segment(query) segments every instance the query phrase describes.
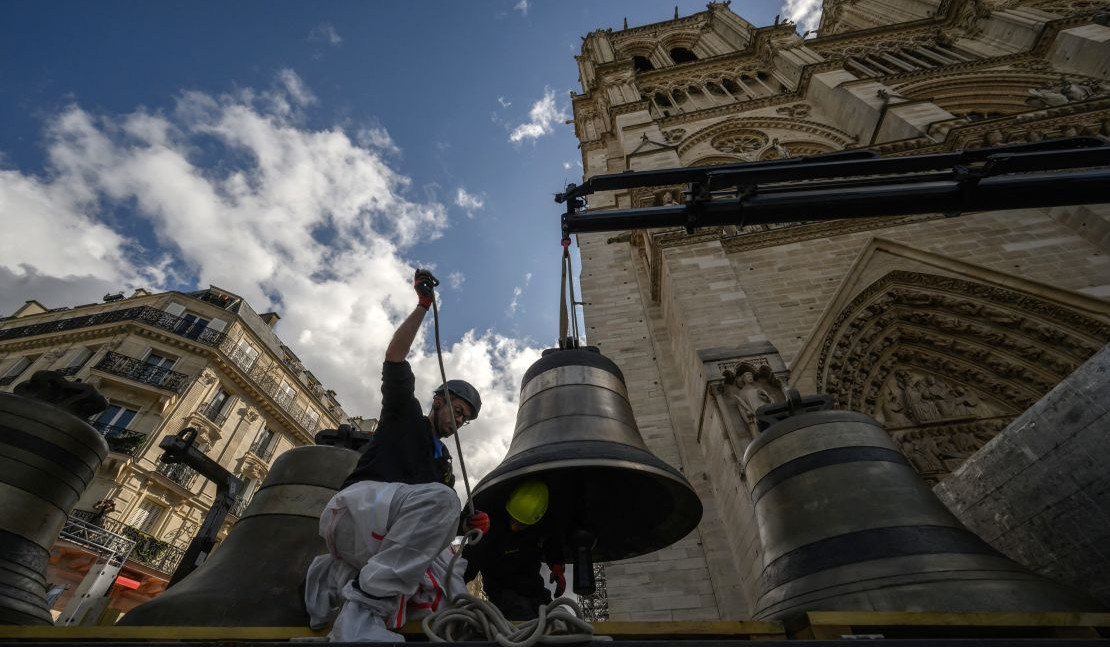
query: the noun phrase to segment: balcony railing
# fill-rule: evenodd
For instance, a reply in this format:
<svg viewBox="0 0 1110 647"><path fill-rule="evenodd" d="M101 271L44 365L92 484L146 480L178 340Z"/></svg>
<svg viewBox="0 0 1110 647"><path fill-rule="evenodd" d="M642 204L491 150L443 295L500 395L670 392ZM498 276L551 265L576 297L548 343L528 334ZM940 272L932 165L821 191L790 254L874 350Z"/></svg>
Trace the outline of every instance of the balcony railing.
<svg viewBox="0 0 1110 647"><path fill-rule="evenodd" d="M193 484L199 476L195 470L183 463L159 463L156 471L186 489L190 489Z"/></svg>
<svg viewBox="0 0 1110 647"><path fill-rule="evenodd" d="M198 326L193 322L150 306L139 306L23 326L8 328L0 330L0 340L46 334L123 321L137 321L184 336L210 346L218 346L227 338L224 333L205 326Z"/></svg>
<svg viewBox="0 0 1110 647"><path fill-rule="evenodd" d="M12 384L16 380L21 376L15 375L13 376L8 376L0 377L0 387L8 386Z"/></svg>
<svg viewBox="0 0 1110 647"><path fill-rule="evenodd" d="M166 574L172 574L180 563L185 550L153 537L136 528L127 525L119 521L108 519L102 524L105 529L123 536L135 542L130 555L130 559L144 565Z"/></svg>
<svg viewBox="0 0 1110 647"><path fill-rule="evenodd" d="M188 376L182 373L149 364L141 360L115 352L109 351L106 355L95 367L96 369L161 388L181 393L187 384Z"/></svg>
<svg viewBox="0 0 1110 647"><path fill-rule="evenodd" d="M251 497L238 496L234 502L229 512L232 515L236 517L241 517L249 505Z"/></svg>
<svg viewBox="0 0 1110 647"><path fill-rule="evenodd" d="M263 365L254 357L242 352L237 345L229 340L221 348L248 376L257 388L272 398L279 407L310 434L314 433L319 426L318 417L314 418L307 411L307 405L298 405L296 401L296 392L283 389L282 372L278 364Z"/></svg>
<svg viewBox="0 0 1110 647"><path fill-rule="evenodd" d="M256 440L251 446L249 451L263 460L268 462L273 455L277 444L275 437L267 440Z"/></svg>
<svg viewBox="0 0 1110 647"><path fill-rule="evenodd" d="M105 537L109 539L115 536L114 545L124 549L123 541L135 544L130 549L129 559L142 564L166 574L173 574L184 555L184 549L155 538L144 532L115 519L103 518L93 523L95 512L83 510L74 510L70 516L70 521L63 531L62 538L74 540L65 533L71 526L85 528L89 536L96 537L95 530L100 529L106 530Z"/></svg>
<svg viewBox="0 0 1110 647"><path fill-rule="evenodd" d="M217 404L212 402L206 403L201 407L201 415L218 426L222 426L229 416L231 408L228 404L227 399L222 402Z"/></svg>
<svg viewBox="0 0 1110 647"><path fill-rule="evenodd" d="M131 456L142 446L147 438L146 434L130 430L123 427L110 425L95 421L90 423L95 428L104 436L110 451Z"/></svg>

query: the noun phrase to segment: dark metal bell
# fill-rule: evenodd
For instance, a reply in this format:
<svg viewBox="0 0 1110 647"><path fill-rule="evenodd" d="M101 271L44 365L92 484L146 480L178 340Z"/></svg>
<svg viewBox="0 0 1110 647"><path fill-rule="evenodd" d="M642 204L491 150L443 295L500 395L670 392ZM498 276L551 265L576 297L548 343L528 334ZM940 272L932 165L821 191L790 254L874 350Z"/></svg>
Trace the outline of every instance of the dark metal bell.
<svg viewBox="0 0 1110 647"><path fill-rule="evenodd" d="M549 488L550 501L544 524L552 530L547 541L560 541L566 555L575 557L575 592L588 594L592 588L592 561L613 561L649 553L672 545L693 530L701 520L702 503L681 472L652 454L642 440L628 398L624 378L619 368L595 348L548 349L523 377L515 431L505 460L477 484L473 493L476 508L496 513L505 510L506 501L517 484L532 477L542 479Z"/></svg>
<svg viewBox="0 0 1110 647"><path fill-rule="evenodd" d="M307 446L289 450L277 458L269 474L241 518L218 549L194 572L156 598L130 611L118 624L136 626L305 626L308 621L303 599L303 585L308 565L314 557L328 551L318 533L319 515L358 461L359 453L349 449L326 446Z"/></svg>
<svg viewBox="0 0 1110 647"><path fill-rule="evenodd" d="M104 438L83 419L104 409L107 401L90 385L66 381L58 372L40 371L29 380L17 386L14 394L0 393L0 625L53 625L53 620L46 600L45 575L50 549L57 539L72 509L91 481L109 450Z"/></svg>
<svg viewBox="0 0 1110 647"><path fill-rule="evenodd" d="M764 588L754 618L787 620L806 611L1029 612L1097 610L1098 605L1081 592L1034 574L1000 554L961 524L922 480L883 428L873 418L850 411L819 410L832 401L819 396L802 399L792 389L787 403L762 407L757 413L762 424L773 423L748 446L744 459L764 553Z"/></svg>

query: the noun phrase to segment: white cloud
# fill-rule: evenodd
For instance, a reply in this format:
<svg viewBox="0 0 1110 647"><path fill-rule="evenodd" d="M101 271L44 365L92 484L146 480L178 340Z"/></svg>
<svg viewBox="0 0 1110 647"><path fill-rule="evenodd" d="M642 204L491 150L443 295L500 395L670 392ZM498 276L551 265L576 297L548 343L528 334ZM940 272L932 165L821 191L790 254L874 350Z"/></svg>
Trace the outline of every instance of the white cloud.
<svg viewBox="0 0 1110 647"><path fill-rule="evenodd" d="M563 169L568 170L572 168L572 164L569 162L563 162Z"/></svg>
<svg viewBox="0 0 1110 647"><path fill-rule="evenodd" d="M336 30L332 23L326 21L317 25L310 31L308 39L314 42L324 42L334 47L340 46L343 40Z"/></svg>
<svg viewBox="0 0 1110 647"><path fill-rule="evenodd" d="M784 0L779 13L798 25L798 29L803 32L816 30L820 23L822 8L822 0Z"/></svg>
<svg viewBox="0 0 1110 647"><path fill-rule="evenodd" d="M568 116L564 108L557 107L554 90L550 88L545 88L544 96L533 104L529 113L530 121L519 125L510 133L509 140L514 143L518 143L526 139L536 139L553 131L553 126L566 120Z"/></svg>
<svg viewBox="0 0 1110 647"><path fill-rule="evenodd" d="M359 129L357 136L357 140L360 145L366 147L373 147L391 154L400 154L400 150L386 129L377 127Z"/></svg>
<svg viewBox="0 0 1110 647"><path fill-rule="evenodd" d="M475 211L481 210L484 206L484 198L469 193L461 186L456 189L455 204L465 210L469 217L473 218Z"/></svg>
<svg viewBox="0 0 1110 647"><path fill-rule="evenodd" d="M529 0L519 0L519 3L515 4L513 8L521 12L522 16L526 16L530 7Z"/></svg>
<svg viewBox="0 0 1110 647"><path fill-rule="evenodd" d="M520 307L519 300L523 293L530 283L532 277L532 273L526 273L524 277L523 285L514 287L513 292L513 296L508 308L509 315L511 316L516 314Z"/></svg>
<svg viewBox="0 0 1110 647"><path fill-rule="evenodd" d="M455 271L448 274L448 282L452 289L460 289L465 280L465 276L461 272Z"/></svg>
<svg viewBox="0 0 1110 647"><path fill-rule="evenodd" d="M498 102L502 108L507 108L511 106L513 102L507 101L504 97L500 96L496 98Z"/></svg>
<svg viewBox="0 0 1110 647"><path fill-rule="evenodd" d="M355 138L340 128L310 130L299 126L315 98L292 71L285 70L270 91L242 90L229 94L182 93L174 109L164 114L140 110L124 115L94 115L75 105L49 119L44 136L49 159L42 175L14 170L0 171L0 230L10 233L0 237L0 312L7 314L32 297L51 307L93 302L106 292L143 286L159 290L177 282L171 270L197 286L213 284L244 296L260 313L272 308L283 315L276 331L327 386L337 391L349 414L375 417L380 406L380 363L392 332L416 303L410 284L414 263L405 254L413 244L443 236L447 226L446 207L436 201L413 199L410 179L393 170L382 157L385 140L368 135ZM448 376L470 380L481 391L484 403L481 418L462 432L466 462L474 481L499 462L511 437L519 379L539 350L491 332L471 332L458 340L445 340ZM426 324L411 357L422 401L427 400L440 379ZM151 231L158 249L144 249L129 231ZM201 166L200 143L208 160L216 147L221 165ZM118 213L134 219L123 229Z"/></svg>

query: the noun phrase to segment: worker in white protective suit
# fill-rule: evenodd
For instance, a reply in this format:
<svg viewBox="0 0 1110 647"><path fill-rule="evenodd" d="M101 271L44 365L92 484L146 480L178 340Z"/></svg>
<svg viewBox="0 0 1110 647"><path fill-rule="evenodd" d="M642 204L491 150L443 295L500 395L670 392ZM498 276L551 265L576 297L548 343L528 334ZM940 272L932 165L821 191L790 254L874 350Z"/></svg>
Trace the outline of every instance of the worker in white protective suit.
<svg viewBox="0 0 1110 647"><path fill-rule="evenodd" d="M460 505L452 486L454 481L450 454L442 440L477 416L482 403L477 391L463 380L451 380L435 392L430 412L425 415L415 394L415 379L406 358L433 298L431 275L418 270L413 281L420 301L394 334L386 351L382 382L383 404L375 434L341 491L333 497L320 517L320 532L330 552L314 559L307 573L305 595L312 628L321 628L335 616L329 640L333 642L403 642L403 637L394 631L411 615L436 611L444 603L448 580L453 578L452 592L461 592L465 560L459 559L454 573L446 573L451 554L450 544L459 531ZM462 530L489 530L489 517L482 511L468 517Z"/></svg>

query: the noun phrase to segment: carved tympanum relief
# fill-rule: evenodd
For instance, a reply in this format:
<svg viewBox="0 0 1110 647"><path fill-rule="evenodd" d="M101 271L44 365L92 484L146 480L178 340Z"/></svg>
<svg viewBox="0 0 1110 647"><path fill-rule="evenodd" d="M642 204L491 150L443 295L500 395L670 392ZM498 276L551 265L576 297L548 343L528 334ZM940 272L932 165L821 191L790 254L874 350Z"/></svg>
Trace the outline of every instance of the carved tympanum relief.
<svg viewBox="0 0 1110 647"><path fill-rule="evenodd" d="M937 481L1069 374L1110 339L1110 325L1049 301L998 286L914 272L894 271L865 289L841 312L824 339L817 372L817 388L834 396L838 407L864 412L881 420L926 480Z"/></svg>

